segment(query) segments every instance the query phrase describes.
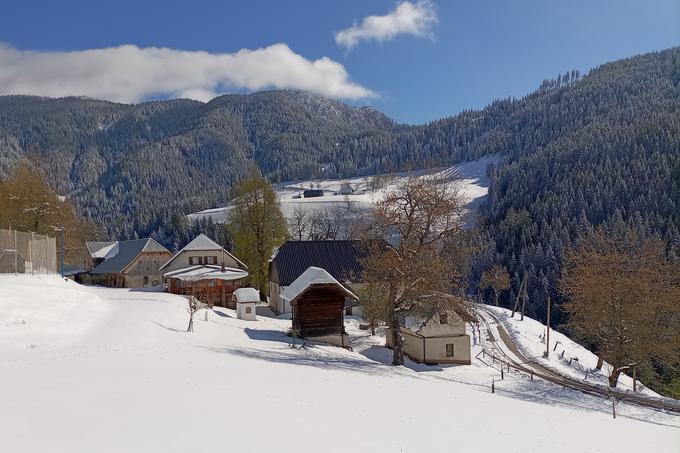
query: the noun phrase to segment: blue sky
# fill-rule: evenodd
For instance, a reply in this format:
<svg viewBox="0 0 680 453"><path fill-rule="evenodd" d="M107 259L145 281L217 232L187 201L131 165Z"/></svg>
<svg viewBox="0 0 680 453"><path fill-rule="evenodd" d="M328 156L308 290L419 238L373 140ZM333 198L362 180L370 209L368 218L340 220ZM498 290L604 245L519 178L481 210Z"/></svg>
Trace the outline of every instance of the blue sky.
<svg viewBox="0 0 680 453"><path fill-rule="evenodd" d="M281 86L306 87L357 105L370 104L401 122L422 123L488 104L493 99L528 94L544 79L572 69L587 70L607 61L680 45L680 0L500 1L433 1L437 19L422 36L406 33L382 41L363 40L350 49L335 42L334 33L348 28L371 15L386 15L395 10L398 1L310 0L232 2L215 0L173 1L117 1L113 2L4 0L0 22L0 40L8 49L0 53L0 91L7 93L26 91L32 94L79 94L123 100L181 95L201 99L219 93ZM166 80L153 75L158 66L166 67L162 55L155 70L146 66L147 54L138 50L156 47L230 55L242 49L268 49L259 55L218 65L193 59L201 55L168 56L177 67ZM199 70L235 71L236 76L222 79L209 89L191 86L199 78L191 71L194 66ZM114 47L129 43L139 48L126 51L125 56L105 54L95 60L72 60L82 55L67 52ZM63 77L90 75L82 85L83 94L77 84L61 91ZM110 67L138 75L121 74L123 80L111 82L111 91L102 91L109 81ZM2 79L2 69L15 66L22 80ZM128 86L135 83L143 84L131 94L119 95L115 86ZM281 75L275 74L283 62L293 65ZM283 42L288 49L268 47ZM252 65L252 72L241 73L243 67ZM39 60L26 50L39 52ZM261 73L272 74L256 82ZM96 88L85 88L94 79ZM338 89L324 86L338 82Z"/></svg>

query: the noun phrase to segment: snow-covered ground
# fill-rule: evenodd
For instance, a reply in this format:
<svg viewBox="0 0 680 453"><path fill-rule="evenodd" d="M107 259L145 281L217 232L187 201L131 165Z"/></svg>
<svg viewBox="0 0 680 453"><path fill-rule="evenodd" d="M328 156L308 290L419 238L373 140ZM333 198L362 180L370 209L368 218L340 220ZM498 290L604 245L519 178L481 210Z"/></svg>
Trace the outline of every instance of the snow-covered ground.
<svg viewBox="0 0 680 453"><path fill-rule="evenodd" d="M550 333L549 358L543 357L546 350L545 335L547 330L545 325L527 316L522 321L518 312L511 318L511 311L502 307L486 306L486 308L494 313L505 329L519 350L526 358L560 374L606 387L608 387L608 376L612 367L606 362L601 370L596 370L597 356L565 335L552 329ZM633 378L621 373L617 386L619 390L633 390ZM661 396L654 392L638 382L637 390L639 394L654 397Z"/></svg>
<svg viewBox="0 0 680 453"><path fill-rule="evenodd" d="M680 452L680 418L621 403L613 420L608 402L513 373L496 382L496 394L489 393L491 380L500 378L496 370L475 360L471 366L426 366L408 362L404 368L389 366L390 352L383 347L384 338L358 329L359 320L350 317L346 323L355 351L309 343L305 347L285 335L291 320L264 316L264 306L257 321L238 321L233 310L221 309L210 313L206 322L200 313L193 334L184 333L188 320L184 298L169 294L120 289L84 287L55 277L0 275L0 443L4 452L105 452L268 451L477 452L500 451L539 452Z"/></svg>
<svg viewBox="0 0 680 453"><path fill-rule="evenodd" d="M421 175L423 171L397 173L391 176L389 185L373 191L369 182L373 176L342 179L311 180L284 182L275 186L275 191L281 204L282 212L287 219L292 219L296 206L301 206L308 210L328 209L334 207L347 208L348 204L355 211L369 208L372 204L381 199L386 191L394 187L397 181L412 175ZM488 193L489 181L486 172L488 164L499 162L500 156L487 156L475 161L465 162L435 173L439 176L456 176L455 181L461 192L467 200L468 211L473 212ZM209 217L220 224L227 220L229 211L229 206L210 209L187 215L189 219L195 220ZM324 190L324 197L308 198L299 197L303 190L312 188ZM348 184L355 192L351 195L338 195L343 184Z"/></svg>

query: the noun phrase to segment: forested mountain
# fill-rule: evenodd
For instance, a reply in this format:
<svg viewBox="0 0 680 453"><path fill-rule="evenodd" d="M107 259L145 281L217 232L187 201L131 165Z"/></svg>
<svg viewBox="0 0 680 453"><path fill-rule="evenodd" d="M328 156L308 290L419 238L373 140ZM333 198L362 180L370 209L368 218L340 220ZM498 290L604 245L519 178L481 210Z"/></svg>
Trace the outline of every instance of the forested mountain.
<svg viewBox="0 0 680 453"><path fill-rule="evenodd" d="M661 235L672 246L680 245L680 49L675 48L602 65L582 78L575 70L543 83L537 91L521 99L498 100L481 111L468 111L423 126L399 125L372 108L356 108L315 95L288 90L223 96L206 103L178 100L129 105L79 98L51 99L18 96L0 97L0 176L5 175L21 156L30 156L44 169L57 191L72 197L83 213L102 225L110 237L124 238L151 234L171 247L182 243L187 235L182 215L226 201L231 184L254 163L274 181L320 176L343 177L454 163L500 152L506 157L491 173L490 198L482 213L489 245L488 252L476 262L476 276L494 261L507 267L517 290L523 272L529 272L530 314L542 318L546 296L554 291L563 249L583 230L600 223L625 222Z"/></svg>

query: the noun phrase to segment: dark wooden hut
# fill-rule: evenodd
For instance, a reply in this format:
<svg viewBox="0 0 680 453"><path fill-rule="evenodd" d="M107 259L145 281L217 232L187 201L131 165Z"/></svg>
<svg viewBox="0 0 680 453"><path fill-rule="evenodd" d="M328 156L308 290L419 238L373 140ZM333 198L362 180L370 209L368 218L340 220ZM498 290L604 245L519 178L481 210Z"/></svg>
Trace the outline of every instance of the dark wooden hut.
<svg viewBox="0 0 680 453"><path fill-rule="evenodd" d="M323 269L316 267L310 267L280 295L292 306L292 326L302 337L343 346L348 346L347 335L344 328L344 310L347 298L355 301L359 299Z"/></svg>

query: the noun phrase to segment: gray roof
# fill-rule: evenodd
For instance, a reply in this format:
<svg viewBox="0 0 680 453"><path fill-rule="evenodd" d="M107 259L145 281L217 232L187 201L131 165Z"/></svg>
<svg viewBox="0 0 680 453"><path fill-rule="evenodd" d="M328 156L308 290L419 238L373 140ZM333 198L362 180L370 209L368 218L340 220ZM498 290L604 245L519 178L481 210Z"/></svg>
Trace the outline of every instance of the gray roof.
<svg viewBox="0 0 680 453"><path fill-rule="evenodd" d="M118 253L102 262L92 270L92 274L115 273L121 273L141 252L166 252L171 253L167 249L151 238L122 241L118 241Z"/></svg>
<svg viewBox="0 0 680 453"><path fill-rule="evenodd" d="M90 255L94 254L98 251L107 246L114 244L116 242L100 242L88 241L90 242L86 242L86 246Z"/></svg>

